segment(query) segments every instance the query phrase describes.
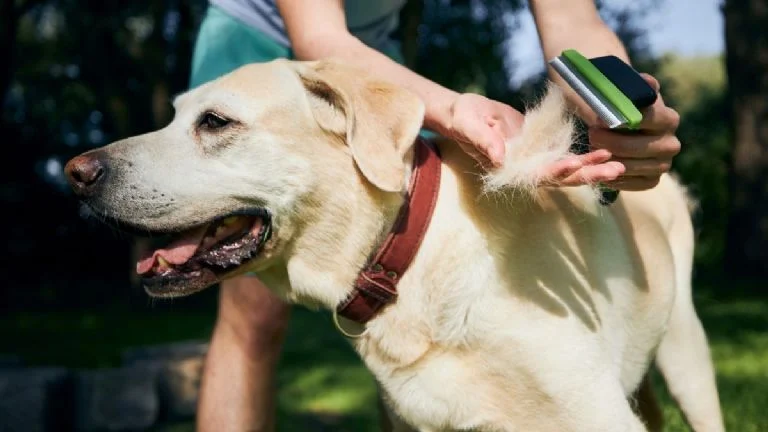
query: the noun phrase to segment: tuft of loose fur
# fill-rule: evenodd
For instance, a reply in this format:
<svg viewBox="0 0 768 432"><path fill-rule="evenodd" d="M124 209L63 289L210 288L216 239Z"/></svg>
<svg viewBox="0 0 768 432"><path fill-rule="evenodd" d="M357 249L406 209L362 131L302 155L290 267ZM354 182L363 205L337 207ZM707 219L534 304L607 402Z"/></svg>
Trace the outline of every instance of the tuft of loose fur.
<svg viewBox="0 0 768 432"><path fill-rule="evenodd" d="M520 135L506 143L504 164L500 167L483 176L485 193L503 190L512 190L532 194L538 185L547 180L543 167L572 155L570 148L575 139L576 130L571 113L567 110L563 93L556 84L549 82L544 98L535 106L527 111Z"/></svg>
<svg viewBox="0 0 768 432"><path fill-rule="evenodd" d="M674 183L679 190L681 195L684 197L689 214L693 216L697 212L701 211L700 203L697 197L696 198L679 176L678 174L670 172L669 176L673 178L676 181Z"/></svg>

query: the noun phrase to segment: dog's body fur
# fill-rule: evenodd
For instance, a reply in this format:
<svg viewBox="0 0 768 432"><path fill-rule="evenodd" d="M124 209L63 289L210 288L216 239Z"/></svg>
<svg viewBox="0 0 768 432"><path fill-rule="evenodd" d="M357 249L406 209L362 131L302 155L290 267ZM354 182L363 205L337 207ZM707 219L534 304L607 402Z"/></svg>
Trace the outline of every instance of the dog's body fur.
<svg viewBox="0 0 768 432"><path fill-rule="evenodd" d="M534 189L522 186L536 181L514 162L484 178L469 157L450 141L437 141L444 161L438 203L419 252L398 286L399 298L368 323L362 336L351 341L377 379L404 430L549 431L645 431L629 401L654 359L695 431L721 431L723 426L706 338L692 305L690 282L694 240L685 190L667 174L655 188L642 192L623 192L614 206L601 207L590 187ZM97 150L118 167L119 174L91 206L122 220L154 230L188 227L255 201L271 210L275 219L275 238L251 266L269 287L291 301L333 309L349 295L355 278L394 221L410 171L411 144L421 124L423 104L409 94L332 63L298 63L279 61L244 68L181 96L174 121L163 130ZM529 117L521 139L509 144L508 155L544 154L536 151L520 152L520 146L543 146L555 159L567 151L570 123L563 118L563 101L554 93ZM238 120L236 127L214 137L197 133L189 125L205 109L221 109Z"/></svg>

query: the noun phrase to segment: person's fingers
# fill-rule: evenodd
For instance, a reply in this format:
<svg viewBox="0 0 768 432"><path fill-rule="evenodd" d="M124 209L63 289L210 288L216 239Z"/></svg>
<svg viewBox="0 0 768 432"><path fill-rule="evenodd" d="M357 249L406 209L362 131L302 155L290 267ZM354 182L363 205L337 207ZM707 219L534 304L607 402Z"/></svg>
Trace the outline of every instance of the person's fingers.
<svg viewBox="0 0 768 432"><path fill-rule="evenodd" d="M568 182L570 186L580 181L577 176L572 175L585 166L601 164L608 161L611 157L611 153L603 149L581 155L575 155L546 166L541 169L540 176L543 186L554 186L562 184L562 182Z"/></svg>
<svg viewBox="0 0 768 432"><path fill-rule="evenodd" d="M599 164L607 161L613 156L608 150L602 149L598 149L578 156L581 161L583 165L590 165Z"/></svg>
<svg viewBox="0 0 768 432"><path fill-rule="evenodd" d="M643 120L640 125L640 130L651 131L672 132L676 130L679 125L680 118L678 113L673 109L665 105L663 97L660 92L661 86L659 81L654 77L645 73L640 73L644 80L656 91L658 95L657 99L652 106L641 110L643 114Z"/></svg>
<svg viewBox="0 0 768 432"><path fill-rule="evenodd" d="M615 180L624 173L625 168L621 163L614 161L610 161L602 164L585 166L580 169L568 177L558 182L562 186L579 186L587 184L592 184L610 182Z"/></svg>
<svg viewBox="0 0 768 432"><path fill-rule="evenodd" d="M680 141L673 135L622 134L605 129L600 129L594 128L589 131L590 144L595 148L602 148L608 150L616 157L643 159L647 158L670 159L679 153L681 146Z"/></svg>
<svg viewBox="0 0 768 432"><path fill-rule="evenodd" d="M477 147L473 144L469 142L464 141L457 139L453 140L459 145L463 152L464 152L479 164L483 169L488 170L494 168L493 164L489 158L482 152L478 151Z"/></svg>
<svg viewBox="0 0 768 432"><path fill-rule="evenodd" d="M615 180L604 182L605 186L615 189L630 191L641 191L651 189L658 185L661 177L659 176L637 176L629 177L625 176Z"/></svg>
<svg viewBox="0 0 768 432"><path fill-rule="evenodd" d="M500 125L491 126L485 122L473 119L461 123L460 133L465 137L461 140L467 146L473 147L473 149L462 147L473 153L481 155L485 163L489 164L491 168L498 168L503 164L504 150L504 142Z"/></svg>
<svg viewBox="0 0 768 432"><path fill-rule="evenodd" d="M625 177L646 176L651 177L660 175L669 172L671 165L671 160L645 159L622 159L618 160L626 167Z"/></svg>
<svg viewBox="0 0 768 432"><path fill-rule="evenodd" d="M503 104L494 102L493 111L487 122L495 134L495 138L491 145L488 156L495 162L498 161L499 165L503 163L506 150L506 142L512 139L519 134L524 120L524 116L513 108Z"/></svg>
<svg viewBox="0 0 768 432"><path fill-rule="evenodd" d="M501 128L502 136L507 140L511 139L520 133L524 120L524 115L518 111L511 107L500 103L497 104L499 111L498 116L501 123Z"/></svg>
<svg viewBox="0 0 768 432"><path fill-rule="evenodd" d="M649 74L645 73L640 73L641 77L653 88L656 93L660 92L661 87L660 83L656 78Z"/></svg>
<svg viewBox="0 0 768 432"><path fill-rule="evenodd" d="M567 178L584 166L580 159L577 156L572 158L569 158L558 161L545 167L541 171L540 178L548 184L558 184L561 179Z"/></svg>
<svg viewBox="0 0 768 432"><path fill-rule="evenodd" d="M661 99L658 99L656 103L642 111L643 118L638 128L644 132L673 132L678 128L680 121L680 116L677 111L665 105Z"/></svg>

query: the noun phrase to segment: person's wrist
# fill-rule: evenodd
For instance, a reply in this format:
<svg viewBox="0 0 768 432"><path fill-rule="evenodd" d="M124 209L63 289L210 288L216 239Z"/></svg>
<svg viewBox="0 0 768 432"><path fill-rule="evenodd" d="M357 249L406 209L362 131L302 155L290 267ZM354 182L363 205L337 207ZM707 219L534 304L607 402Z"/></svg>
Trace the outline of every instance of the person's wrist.
<svg viewBox="0 0 768 432"><path fill-rule="evenodd" d="M433 97L431 102L427 106L427 110L424 123L425 128L444 136L451 136L453 117L453 108L455 100L459 97L459 93L453 91L447 90L437 97Z"/></svg>

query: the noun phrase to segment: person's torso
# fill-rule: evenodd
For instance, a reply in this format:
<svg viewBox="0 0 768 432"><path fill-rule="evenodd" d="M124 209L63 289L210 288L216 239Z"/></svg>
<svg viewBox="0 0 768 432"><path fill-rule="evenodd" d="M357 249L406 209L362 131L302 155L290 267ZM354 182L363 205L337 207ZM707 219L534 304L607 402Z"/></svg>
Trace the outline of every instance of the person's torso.
<svg viewBox="0 0 768 432"><path fill-rule="evenodd" d="M397 29L399 18L399 12L407 0L346 0L344 4L347 26L350 32L362 41L371 47L378 48L387 44L391 37L392 32ZM274 0L210 0L210 3L215 5L234 17L259 30L283 46L289 47L290 43L284 24Z"/></svg>

